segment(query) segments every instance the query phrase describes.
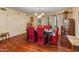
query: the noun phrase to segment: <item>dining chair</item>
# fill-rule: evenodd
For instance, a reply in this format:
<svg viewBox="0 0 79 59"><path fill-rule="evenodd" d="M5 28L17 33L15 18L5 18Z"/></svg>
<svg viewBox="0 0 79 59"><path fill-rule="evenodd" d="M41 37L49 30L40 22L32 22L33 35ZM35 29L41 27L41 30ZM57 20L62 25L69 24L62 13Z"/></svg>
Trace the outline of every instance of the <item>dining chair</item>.
<svg viewBox="0 0 79 59"><path fill-rule="evenodd" d="M37 29L38 37L38 43L37 41L38 45L42 45L40 46L44 47L44 29L42 27L38 27Z"/></svg>
<svg viewBox="0 0 79 59"><path fill-rule="evenodd" d="M26 28L26 34L27 32L26 37L27 42L29 39L29 28Z"/></svg>
<svg viewBox="0 0 79 59"><path fill-rule="evenodd" d="M48 25L46 27L48 30L52 28L50 27L52 26Z"/></svg>
<svg viewBox="0 0 79 59"><path fill-rule="evenodd" d="M52 35L51 38L51 44L56 45L58 45L58 34L59 28L56 28L55 31L55 35Z"/></svg>
<svg viewBox="0 0 79 59"><path fill-rule="evenodd" d="M34 42L35 38L34 33L34 27L29 27L28 31L29 37L29 41L30 41Z"/></svg>

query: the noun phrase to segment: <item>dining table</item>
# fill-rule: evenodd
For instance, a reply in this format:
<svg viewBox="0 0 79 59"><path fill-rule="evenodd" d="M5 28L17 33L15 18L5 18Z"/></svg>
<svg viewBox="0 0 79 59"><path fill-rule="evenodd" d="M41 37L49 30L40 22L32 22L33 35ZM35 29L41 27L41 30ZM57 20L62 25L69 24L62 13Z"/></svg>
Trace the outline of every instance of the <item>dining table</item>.
<svg viewBox="0 0 79 59"><path fill-rule="evenodd" d="M44 40L46 45L47 43L49 47L51 41L50 40L52 35L54 35L54 33L52 29L44 29ZM35 39L37 42L38 36L37 29L36 27L34 33L35 31Z"/></svg>

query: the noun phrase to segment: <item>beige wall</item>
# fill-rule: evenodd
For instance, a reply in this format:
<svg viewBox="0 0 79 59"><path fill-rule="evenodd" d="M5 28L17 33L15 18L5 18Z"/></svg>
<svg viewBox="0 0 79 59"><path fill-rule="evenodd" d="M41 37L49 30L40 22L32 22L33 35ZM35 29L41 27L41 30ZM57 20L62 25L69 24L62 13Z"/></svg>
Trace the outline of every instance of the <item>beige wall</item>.
<svg viewBox="0 0 79 59"><path fill-rule="evenodd" d="M14 10L6 8L6 11L0 9L0 32L9 32L11 37L19 34L25 33L25 30L27 21L27 17L25 13Z"/></svg>
<svg viewBox="0 0 79 59"><path fill-rule="evenodd" d="M79 8L75 7L74 9L73 7L73 17L75 20L75 34L78 38L79 36L79 15L78 17Z"/></svg>

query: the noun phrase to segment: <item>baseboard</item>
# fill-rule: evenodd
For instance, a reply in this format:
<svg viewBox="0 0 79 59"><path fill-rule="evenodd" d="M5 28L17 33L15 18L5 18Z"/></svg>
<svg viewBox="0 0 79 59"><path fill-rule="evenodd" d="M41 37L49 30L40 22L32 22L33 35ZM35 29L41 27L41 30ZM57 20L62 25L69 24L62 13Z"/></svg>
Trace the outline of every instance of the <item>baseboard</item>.
<svg viewBox="0 0 79 59"><path fill-rule="evenodd" d="M9 39L19 36L24 35L27 33L22 33L14 36L9 37Z"/></svg>

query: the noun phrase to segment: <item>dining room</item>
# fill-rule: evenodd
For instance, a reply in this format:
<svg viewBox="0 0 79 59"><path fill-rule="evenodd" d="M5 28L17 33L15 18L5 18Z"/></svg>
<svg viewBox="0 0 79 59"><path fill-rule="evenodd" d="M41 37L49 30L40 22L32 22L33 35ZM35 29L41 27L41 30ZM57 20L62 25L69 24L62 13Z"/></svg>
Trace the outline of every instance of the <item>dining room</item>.
<svg viewBox="0 0 79 59"><path fill-rule="evenodd" d="M78 28L77 24L78 26L77 20L78 22L77 18L79 17L76 17L78 13L79 9L79 8L71 7L10 7L2 8L1 6L0 11L0 47L1 45L0 49L1 53L2 51L5 52L11 52L9 51L14 52L70 52L79 51L78 48L79 50L78 46L79 47L78 41L74 41L76 42L74 44L72 38L74 39L78 39L79 34L78 33ZM73 38L74 37L76 38Z"/></svg>

